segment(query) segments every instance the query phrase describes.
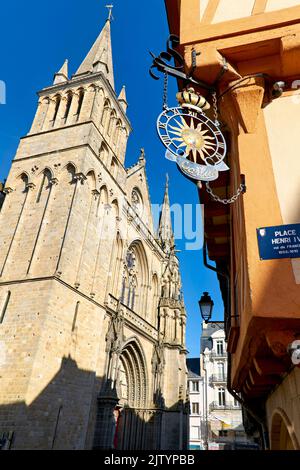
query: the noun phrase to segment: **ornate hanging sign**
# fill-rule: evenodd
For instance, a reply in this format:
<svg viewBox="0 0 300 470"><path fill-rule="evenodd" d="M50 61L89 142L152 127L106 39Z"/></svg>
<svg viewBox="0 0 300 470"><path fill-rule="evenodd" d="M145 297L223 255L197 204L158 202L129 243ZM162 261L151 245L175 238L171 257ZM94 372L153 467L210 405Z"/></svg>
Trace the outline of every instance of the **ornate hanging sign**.
<svg viewBox="0 0 300 470"><path fill-rule="evenodd" d="M177 96L180 106L171 108L164 104L164 109L157 121L157 132L162 142L167 149L166 154L166 159L176 162L183 173L190 178L200 181L212 181L217 179L220 171L226 171L230 168L225 164L224 160L226 156L227 148L225 139L220 129L218 121L214 122L203 112L211 108L205 98L195 93L194 89L190 88L185 91L178 93Z"/></svg>

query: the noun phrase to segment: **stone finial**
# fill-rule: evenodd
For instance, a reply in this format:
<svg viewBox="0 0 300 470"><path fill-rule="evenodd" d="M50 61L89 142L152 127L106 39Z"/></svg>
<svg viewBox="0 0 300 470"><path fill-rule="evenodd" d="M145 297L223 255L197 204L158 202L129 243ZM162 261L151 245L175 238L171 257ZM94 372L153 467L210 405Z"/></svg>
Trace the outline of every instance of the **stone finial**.
<svg viewBox="0 0 300 470"><path fill-rule="evenodd" d="M126 113L128 106L128 104L126 94L126 90L125 86L123 86L119 95L118 100L122 108Z"/></svg>
<svg viewBox="0 0 300 470"><path fill-rule="evenodd" d="M164 198L162 209L160 216L159 225L158 235L161 243L165 250L170 253L175 246L172 226L171 213L168 188L169 190L169 178L167 173L166 178L166 182Z"/></svg>
<svg viewBox="0 0 300 470"><path fill-rule="evenodd" d="M143 148L140 149L140 154L138 162L141 164L145 164L146 162L145 153L145 149Z"/></svg>
<svg viewBox="0 0 300 470"><path fill-rule="evenodd" d="M54 85L68 81L68 60L66 59L60 70L55 74L54 79Z"/></svg>

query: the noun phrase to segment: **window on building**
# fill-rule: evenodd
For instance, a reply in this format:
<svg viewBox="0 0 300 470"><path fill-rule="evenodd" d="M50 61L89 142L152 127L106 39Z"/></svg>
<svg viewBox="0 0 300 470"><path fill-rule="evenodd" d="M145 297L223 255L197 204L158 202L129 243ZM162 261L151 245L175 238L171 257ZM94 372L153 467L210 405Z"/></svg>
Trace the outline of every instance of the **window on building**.
<svg viewBox="0 0 300 470"><path fill-rule="evenodd" d="M218 390L218 405L221 406L225 406L225 389L224 387L220 387Z"/></svg>
<svg viewBox="0 0 300 470"><path fill-rule="evenodd" d="M216 344L217 346L217 354L219 355L223 355L224 353L224 344L223 340L217 340Z"/></svg>
<svg viewBox="0 0 300 470"><path fill-rule="evenodd" d="M225 375L224 365L225 364L220 362L220 363L217 364L217 371L218 379L219 379L223 380Z"/></svg>
<svg viewBox="0 0 300 470"><path fill-rule="evenodd" d="M228 430L220 430L219 433L219 437L227 437L228 435Z"/></svg>
<svg viewBox="0 0 300 470"><path fill-rule="evenodd" d="M111 170L111 174L116 180L118 173L118 164L115 158L112 158L111 167L110 172Z"/></svg>
<svg viewBox="0 0 300 470"><path fill-rule="evenodd" d="M61 101L61 97L59 96L57 96L56 99L54 112L53 119L53 124L55 123L58 113L59 108Z"/></svg>
<svg viewBox="0 0 300 470"><path fill-rule="evenodd" d="M103 112L102 115L101 120L101 124L104 128L106 125L106 124L108 117L110 113L110 104L109 100L106 100L104 104Z"/></svg>
<svg viewBox="0 0 300 470"><path fill-rule="evenodd" d="M107 146L103 143L102 143L100 148L99 155L100 160L106 165L108 164L109 151L108 150Z"/></svg>
<svg viewBox="0 0 300 470"><path fill-rule="evenodd" d="M6 312L11 295L11 293L9 290L8 293L6 295L2 309L0 317L0 324L3 323Z"/></svg>
<svg viewBox="0 0 300 470"><path fill-rule="evenodd" d="M190 438L193 439L199 439L200 437L200 430L199 426L191 426L190 433Z"/></svg>
<svg viewBox="0 0 300 470"><path fill-rule="evenodd" d="M198 392L199 390L199 382L197 381L192 381L192 391L194 392Z"/></svg>
<svg viewBox="0 0 300 470"><path fill-rule="evenodd" d="M74 332L76 325L76 320L77 322L78 313L80 304L79 300L76 304L73 320L72 327L72 332Z"/></svg>
<svg viewBox="0 0 300 470"><path fill-rule="evenodd" d="M39 203L43 194L43 191L48 189L48 190L50 189L50 185L49 184L52 176L49 170L47 168L43 173L43 175L37 198L36 202Z"/></svg>
<svg viewBox="0 0 300 470"><path fill-rule="evenodd" d="M116 126L116 122L117 116L116 118L116 113L113 109L110 116L109 126L108 124L108 130L107 132L110 137L114 132L115 124Z"/></svg>
<svg viewBox="0 0 300 470"><path fill-rule="evenodd" d="M199 403L192 403L192 414L199 414Z"/></svg>
<svg viewBox="0 0 300 470"><path fill-rule="evenodd" d="M73 97L71 92L69 92L67 96L67 101L65 113L64 118L65 123L66 123L70 110L72 101L72 97Z"/></svg>
<svg viewBox="0 0 300 470"><path fill-rule="evenodd" d="M240 403L238 402L239 401L234 398L234 405L235 407L239 407L240 405Z"/></svg>
<svg viewBox="0 0 300 470"><path fill-rule="evenodd" d="M77 113L77 119L79 119L80 113L82 108L84 96L84 91L82 88L79 92L79 94L78 105L76 115Z"/></svg>

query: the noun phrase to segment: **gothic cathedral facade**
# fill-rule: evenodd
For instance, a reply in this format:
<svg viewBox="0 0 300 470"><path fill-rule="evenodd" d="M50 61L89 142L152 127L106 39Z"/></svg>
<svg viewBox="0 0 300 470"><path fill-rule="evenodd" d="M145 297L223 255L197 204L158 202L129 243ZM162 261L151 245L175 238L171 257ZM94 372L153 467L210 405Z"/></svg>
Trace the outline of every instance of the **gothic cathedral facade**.
<svg viewBox="0 0 300 470"><path fill-rule="evenodd" d="M143 151L134 166L126 169L124 165L127 140L131 129L126 113L127 106L125 89L117 96L115 92L109 19L76 74L69 79L67 61L55 76L53 85L40 91L38 107L30 132L21 140L6 183L5 198L0 215L0 439L5 449L184 449L187 445L187 382L185 336L186 315L182 294L178 260L175 252L167 186L161 213L158 234L154 232Z"/></svg>

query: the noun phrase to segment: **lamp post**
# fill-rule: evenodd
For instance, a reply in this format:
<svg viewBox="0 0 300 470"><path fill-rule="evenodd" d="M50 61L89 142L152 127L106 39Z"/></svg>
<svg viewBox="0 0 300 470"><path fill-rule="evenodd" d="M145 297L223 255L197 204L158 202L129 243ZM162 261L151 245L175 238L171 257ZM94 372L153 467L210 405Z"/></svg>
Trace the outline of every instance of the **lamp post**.
<svg viewBox="0 0 300 470"><path fill-rule="evenodd" d="M203 368L205 373L204 378L204 408L205 430L205 435L204 446L205 450L209 450L208 435L208 396L207 398L208 392L208 377L207 364L209 360L204 350L203 364ZM199 304L201 315L206 324L211 319L214 303L210 296L209 296L208 292L204 292L200 300L199 299Z"/></svg>
<svg viewBox="0 0 300 470"><path fill-rule="evenodd" d="M209 296L208 292L204 292L200 300L199 299L199 304L201 315L203 319L207 324L210 319L211 319L214 303L210 296Z"/></svg>

